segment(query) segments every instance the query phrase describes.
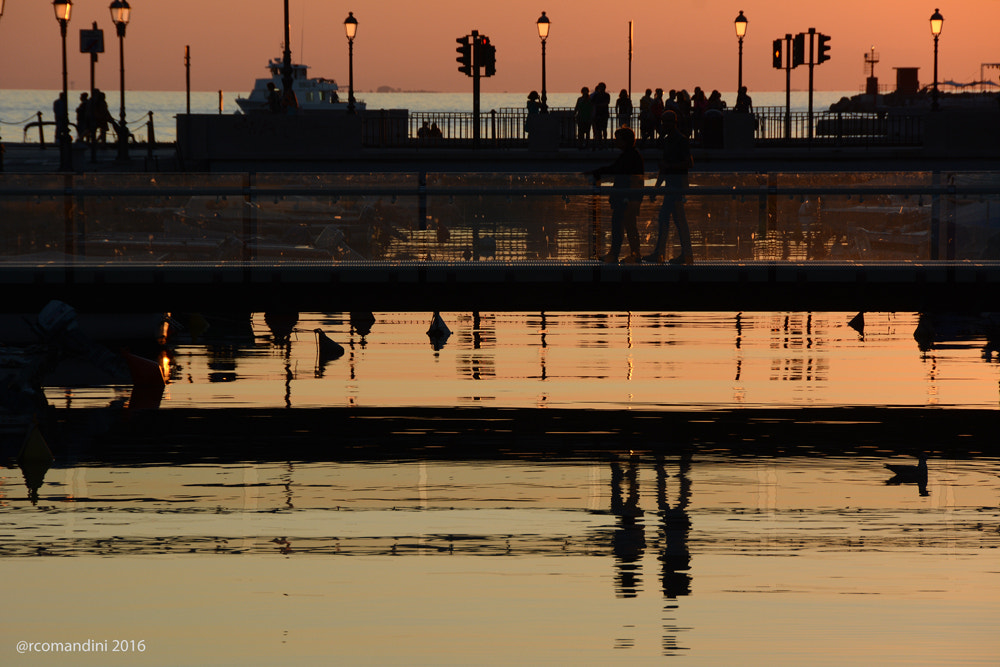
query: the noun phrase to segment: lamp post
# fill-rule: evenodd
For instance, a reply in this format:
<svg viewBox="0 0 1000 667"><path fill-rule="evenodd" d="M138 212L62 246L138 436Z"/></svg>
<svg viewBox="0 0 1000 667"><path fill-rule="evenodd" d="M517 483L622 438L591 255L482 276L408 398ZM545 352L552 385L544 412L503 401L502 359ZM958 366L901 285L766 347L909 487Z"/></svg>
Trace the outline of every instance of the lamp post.
<svg viewBox="0 0 1000 667"><path fill-rule="evenodd" d="M344 24L345 32L349 45L349 80L348 113L355 113L355 102L353 82L353 42L357 32L358 23L357 19L353 17L353 12L349 12L349 16L345 19Z"/></svg>
<svg viewBox="0 0 1000 667"><path fill-rule="evenodd" d="M738 16L734 21L735 30L738 39L739 47L738 72L738 83L737 92L743 88L742 77L743 45L743 40L746 33L748 21L741 9Z"/></svg>
<svg viewBox="0 0 1000 667"><path fill-rule="evenodd" d="M62 100L56 104L60 112L56 119L60 148L60 166L62 171L70 171L72 167L70 149L68 121L69 117L68 93L67 54L66 40L68 24L71 16L72 8L72 0L53 0L53 6L56 18L60 26L62 46Z"/></svg>
<svg viewBox="0 0 1000 667"><path fill-rule="evenodd" d="M119 40L120 54L120 115L118 133L118 160L125 161L129 160L128 149L128 133L126 123L125 97L124 39L126 32L126 27L130 18L130 7L127 0L113 0L109 7L113 23L116 27Z"/></svg>
<svg viewBox="0 0 1000 667"><path fill-rule="evenodd" d="M547 113L546 71L546 42L549 32L550 26L550 22L544 10L537 21L537 28L541 43L542 80L541 91L541 113Z"/></svg>
<svg viewBox="0 0 1000 667"><path fill-rule="evenodd" d="M936 7L934 14L930 18L930 25L932 34L934 38L934 80L932 96L932 111L940 111L938 100L938 41L943 25L944 18Z"/></svg>

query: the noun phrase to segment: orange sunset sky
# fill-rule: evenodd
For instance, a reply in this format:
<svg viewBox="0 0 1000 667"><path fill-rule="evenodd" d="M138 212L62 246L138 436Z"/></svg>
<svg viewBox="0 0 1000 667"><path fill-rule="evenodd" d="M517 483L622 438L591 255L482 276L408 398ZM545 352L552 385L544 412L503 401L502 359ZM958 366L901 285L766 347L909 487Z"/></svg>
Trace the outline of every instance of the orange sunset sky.
<svg viewBox="0 0 1000 667"><path fill-rule="evenodd" d="M621 3L586 0L503 0L498 2L385 0L351 3L326 0L289 0L292 57L311 66L311 75L333 77L346 89L349 52L342 22L352 10L360 23L354 49L355 88L362 92L385 86L406 90L471 91L471 81L456 70L455 39L476 29L490 37L497 50L497 76L483 81L483 92L522 92L541 87L541 46L534 23L544 9L552 22L547 47L547 90L566 93L605 80L613 91L628 85L628 21L634 24L632 90L637 96L646 87L735 90L739 49L732 21L742 9L750 22L744 45L744 81L752 91L785 90L784 72L771 68L771 40L813 28L831 36L831 60L815 68L815 90L860 91L866 75L864 57L873 45L881 60L875 70L882 84L895 85L894 67L919 67L922 86L933 81L933 42L928 19L938 6L945 19L939 53L939 80L979 80L982 63L1000 63L1000 0L963 0L950 4L921 4L906 0L750 0L738 3L709 0L644 1ZM183 90L185 86L184 49L189 44L192 55L191 88L197 91L248 92L268 59L281 53L283 0L130 0L132 15L125 42L127 90ZM0 89L57 89L61 87L60 34L49 0L6 0L0 27ZM97 63L96 85L112 92L118 89L118 42L108 9L111 0L76 0L68 32L69 88L79 90L89 87L89 58L79 52L79 32L96 21L105 34L105 52ZM807 67L792 71L792 88L807 89ZM996 83L1000 70L986 69L986 77Z"/></svg>

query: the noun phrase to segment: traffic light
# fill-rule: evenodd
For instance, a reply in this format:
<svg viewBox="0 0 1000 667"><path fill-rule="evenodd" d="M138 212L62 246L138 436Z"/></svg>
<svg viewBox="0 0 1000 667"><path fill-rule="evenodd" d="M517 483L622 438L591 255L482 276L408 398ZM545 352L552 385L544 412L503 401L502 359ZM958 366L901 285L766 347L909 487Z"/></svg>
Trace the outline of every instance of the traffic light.
<svg viewBox="0 0 1000 667"><path fill-rule="evenodd" d="M476 55L476 65L484 67L483 75L487 77L495 75L496 71L496 47L490 44L489 38L484 36L478 45L478 52Z"/></svg>
<svg viewBox="0 0 1000 667"><path fill-rule="evenodd" d="M793 40L792 51L792 67L794 68L801 64L805 63L805 41L806 33L798 33Z"/></svg>
<svg viewBox="0 0 1000 667"><path fill-rule="evenodd" d="M468 36L455 39L460 46L455 50L460 56L455 60L460 64L459 71L468 76L472 76L472 46L469 42Z"/></svg>
<svg viewBox="0 0 1000 667"><path fill-rule="evenodd" d="M774 68L779 69L785 68L782 61L783 45L783 39L779 38L774 40L772 54L773 58L772 63Z"/></svg>
<svg viewBox="0 0 1000 667"><path fill-rule="evenodd" d="M821 33L817 33L818 41L817 64L822 63L830 59L829 51L830 47L828 43L830 39L829 36Z"/></svg>

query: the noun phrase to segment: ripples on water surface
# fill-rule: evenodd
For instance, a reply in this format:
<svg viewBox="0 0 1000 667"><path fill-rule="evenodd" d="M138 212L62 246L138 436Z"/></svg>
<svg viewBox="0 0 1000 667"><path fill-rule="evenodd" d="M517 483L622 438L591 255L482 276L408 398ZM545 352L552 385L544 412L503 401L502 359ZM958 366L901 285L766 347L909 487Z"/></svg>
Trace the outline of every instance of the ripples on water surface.
<svg viewBox="0 0 1000 667"><path fill-rule="evenodd" d="M564 664L655 663L670 655L698 665L994 664L999 651L1000 466L994 441L1000 365L981 339L947 341L922 350L913 339L916 315L868 314L863 335L846 324L853 314L443 314L453 334L435 351L426 333L430 315L382 314L362 340L344 315L301 315L288 344L275 344L263 318L213 318L202 335L189 317L168 346L170 382L156 411L127 410L128 387L49 388L42 428L56 457L32 505L17 467L0 470L0 569L6 581L4 664L109 664L108 654L18 656L15 641L145 640L146 652L128 655L127 664ZM919 452L929 454L927 484L894 484L885 463L915 464ZM346 347L344 357L319 364L314 329L320 327Z"/></svg>

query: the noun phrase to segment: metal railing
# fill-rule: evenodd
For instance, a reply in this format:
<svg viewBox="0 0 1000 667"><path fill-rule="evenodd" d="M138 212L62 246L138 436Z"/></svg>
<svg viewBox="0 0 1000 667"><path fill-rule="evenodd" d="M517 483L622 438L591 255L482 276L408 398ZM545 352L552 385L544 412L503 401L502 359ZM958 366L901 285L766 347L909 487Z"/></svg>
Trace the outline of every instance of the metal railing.
<svg viewBox="0 0 1000 667"><path fill-rule="evenodd" d="M849 113L824 111L812 113L795 111L787 114L783 107L764 107L753 112L753 143L758 146L777 145L886 146L921 146L924 134L924 114L917 112L870 113L862 112ZM407 130L402 139L406 146L457 146L469 144L473 138L474 116L466 112L411 112L407 118ZM502 108L481 113L479 124L481 142L497 147L523 147L529 138L526 129L527 110L518 108ZM692 127L691 137L696 147L720 147L722 128L731 112L724 112L721 117L705 117L700 127ZM572 147L576 142L576 125L572 108L552 108L548 111L559 118L559 146ZM628 124L637 131L640 126L638 110L634 110ZM609 137L620 123L613 113L608 125ZM437 137L422 136L434 125L441 132Z"/></svg>

